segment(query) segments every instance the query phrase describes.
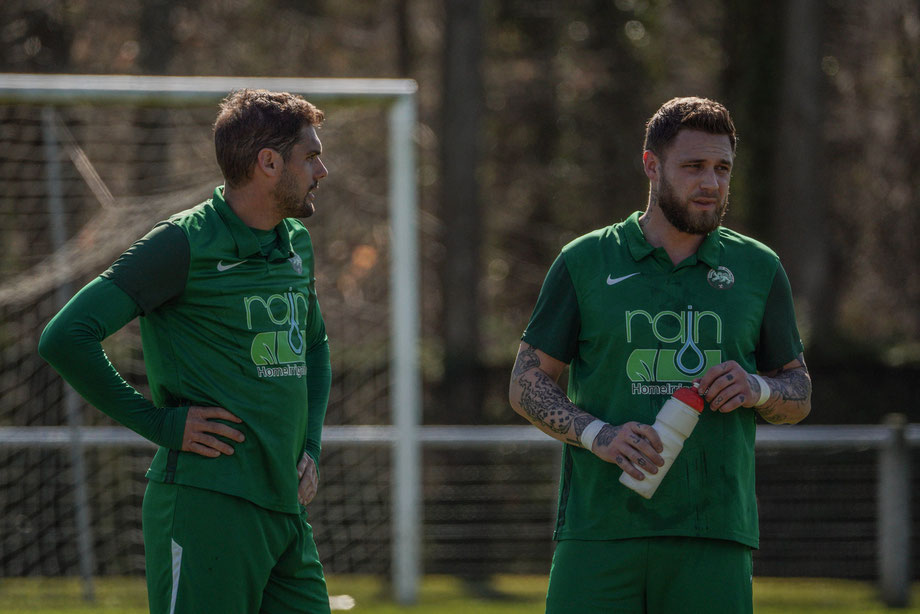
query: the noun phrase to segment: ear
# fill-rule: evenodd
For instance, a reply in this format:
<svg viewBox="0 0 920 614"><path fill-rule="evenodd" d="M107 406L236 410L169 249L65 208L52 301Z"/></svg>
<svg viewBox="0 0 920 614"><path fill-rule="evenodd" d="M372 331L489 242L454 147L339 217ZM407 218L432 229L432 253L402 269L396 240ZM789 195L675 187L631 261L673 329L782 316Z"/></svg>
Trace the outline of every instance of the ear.
<svg viewBox="0 0 920 614"><path fill-rule="evenodd" d="M661 161L656 154L648 150L643 152L643 165L645 173L650 181L654 182L657 180L661 165Z"/></svg>
<svg viewBox="0 0 920 614"><path fill-rule="evenodd" d="M258 152L257 159L256 170L269 177L275 177L280 175L284 166L283 158L279 151L269 148L263 148Z"/></svg>

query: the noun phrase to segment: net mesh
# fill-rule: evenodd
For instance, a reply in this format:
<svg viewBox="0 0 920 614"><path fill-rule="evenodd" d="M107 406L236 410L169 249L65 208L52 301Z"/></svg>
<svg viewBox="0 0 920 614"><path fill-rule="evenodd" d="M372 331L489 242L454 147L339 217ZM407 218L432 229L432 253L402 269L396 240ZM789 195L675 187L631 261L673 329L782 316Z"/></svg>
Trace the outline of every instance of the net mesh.
<svg viewBox="0 0 920 614"><path fill-rule="evenodd" d="M213 152L211 127L217 103L207 107L169 108L87 104L70 106L0 105L0 348L0 426L54 426L67 424L68 393L83 426L114 425L113 421L78 399L35 351L41 331L60 306L158 221L207 199L221 180ZM318 291L332 345L333 378L327 425L389 423L388 310L388 244L386 107L353 104L321 105L329 117L320 131L330 175L317 192L317 214L306 222L315 240ZM52 575L76 573L78 567L73 476L69 449L0 448L0 575ZM323 526L321 546L332 569L381 571L389 561L389 450L327 449L323 461L324 490L313 515L331 518ZM155 449L143 447L86 448L85 457L96 574L143 572L143 551L140 521L145 471ZM126 379L143 393L148 394L137 322L133 322L104 342L105 352Z"/></svg>

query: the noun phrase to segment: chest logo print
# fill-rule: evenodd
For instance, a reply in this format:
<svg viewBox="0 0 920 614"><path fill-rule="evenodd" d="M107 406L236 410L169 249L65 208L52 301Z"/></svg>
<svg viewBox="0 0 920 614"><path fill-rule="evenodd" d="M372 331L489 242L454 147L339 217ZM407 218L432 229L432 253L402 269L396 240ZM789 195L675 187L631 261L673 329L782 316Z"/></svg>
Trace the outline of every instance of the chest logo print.
<svg viewBox="0 0 920 614"><path fill-rule="evenodd" d="M714 288L724 290L731 288L734 284L735 280L732 272L726 266L720 266L716 269L711 269L707 275L707 282Z"/></svg>
<svg viewBox="0 0 920 614"><path fill-rule="evenodd" d="M630 310L625 312L625 342L633 348L626 361L626 375L630 382L633 395L658 395L671 394L676 387L687 384L713 366L722 362L723 319L716 311L695 309L692 305L687 305L686 309L681 311L663 310L656 313L643 310Z"/></svg>
<svg viewBox="0 0 920 614"><path fill-rule="evenodd" d="M308 295L289 287L287 291L266 296L255 295L244 297L243 304L246 315L246 328L256 334L252 338L250 349L250 357L259 378L287 377L292 376L302 378L306 373L306 366L304 361L305 343L305 331L308 321L311 301Z"/></svg>
<svg viewBox="0 0 920 614"><path fill-rule="evenodd" d="M294 271L298 274L302 274L303 267L302 264L302 259L299 255L295 253L292 257L288 259Z"/></svg>
<svg viewBox="0 0 920 614"><path fill-rule="evenodd" d="M220 260L216 267L219 272L224 272L237 266L247 261L248 260L243 260L230 264L223 264L222 260Z"/></svg>
<svg viewBox="0 0 920 614"><path fill-rule="evenodd" d="M637 272L630 274L616 278L612 278L609 274L606 281L607 285L611 286L619 283L631 277L642 274L640 272Z"/></svg>

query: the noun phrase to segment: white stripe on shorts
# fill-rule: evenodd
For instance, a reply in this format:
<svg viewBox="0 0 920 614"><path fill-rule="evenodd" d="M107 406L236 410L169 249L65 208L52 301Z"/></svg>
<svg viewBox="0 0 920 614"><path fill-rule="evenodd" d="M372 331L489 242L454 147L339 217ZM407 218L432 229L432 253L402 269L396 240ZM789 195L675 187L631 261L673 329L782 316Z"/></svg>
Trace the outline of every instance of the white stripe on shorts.
<svg viewBox="0 0 920 614"><path fill-rule="evenodd" d="M175 610L180 574L181 568L182 548L175 540L171 540L172 550L172 577L173 581L172 586L171 600L169 612L170 614L174 614Z"/></svg>

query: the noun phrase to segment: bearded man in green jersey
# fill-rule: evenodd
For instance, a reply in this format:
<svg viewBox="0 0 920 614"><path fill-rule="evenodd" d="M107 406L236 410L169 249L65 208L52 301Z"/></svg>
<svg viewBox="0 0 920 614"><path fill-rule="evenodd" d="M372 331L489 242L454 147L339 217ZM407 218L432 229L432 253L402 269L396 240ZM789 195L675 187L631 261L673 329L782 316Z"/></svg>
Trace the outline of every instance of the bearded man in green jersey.
<svg viewBox="0 0 920 614"><path fill-rule="evenodd" d="M547 598L547 613L731 613L752 611L752 549L758 547L759 536L754 484L755 415L773 423L799 423L810 411L811 384L804 360L788 279L775 253L761 243L720 226L727 206L736 139L729 112L719 103L703 98L679 98L666 102L648 122L642 163L650 184L647 208L619 223L594 231L566 245L550 268L518 352L508 393L513 409L543 431L564 443L553 561ZM647 501L617 480L623 471L637 479L663 465L661 439L651 426L659 409L675 388L698 382L708 407L654 496ZM570 368L567 394L556 383L566 365Z"/></svg>
<svg viewBox="0 0 920 614"><path fill-rule="evenodd" d="M315 289L314 254L309 232L297 218L314 214L313 192L327 173L317 132L324 113L299 96L256 90L240 90L224 99L214 126L216 156L225 181L208 200L161 223L130 247L111 267L77 293L45 329L38 350L72 386L96 407L160 446L147 473L149 481L142 508L148 592L151 613L326 613L330 610L324 577L305 508L317 491L321 436L331 379L328 343ZM106 358L99 342L139 316L152 403L125 382Z"/></svg>

